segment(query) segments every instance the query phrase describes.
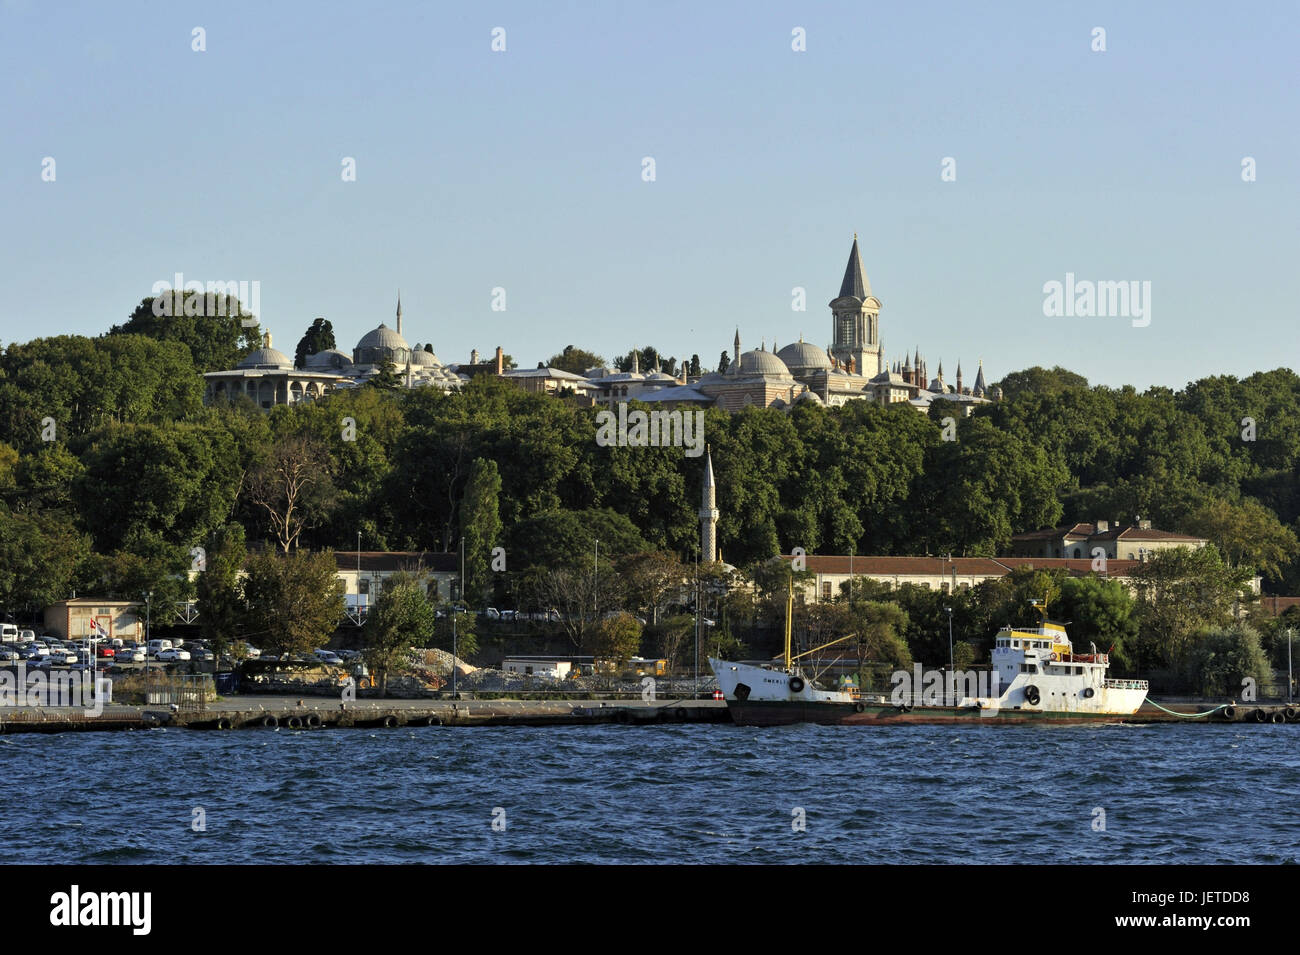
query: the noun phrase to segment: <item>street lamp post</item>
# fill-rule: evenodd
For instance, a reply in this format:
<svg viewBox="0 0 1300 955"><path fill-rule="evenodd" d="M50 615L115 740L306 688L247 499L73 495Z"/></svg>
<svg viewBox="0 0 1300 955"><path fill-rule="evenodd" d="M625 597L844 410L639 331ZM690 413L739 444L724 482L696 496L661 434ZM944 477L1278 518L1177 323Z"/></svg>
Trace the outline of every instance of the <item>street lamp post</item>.
<svg viewBox="0 0 1300 955"><path fill-rule="evenodd" d="M1288 637L1288 703L1292 703L1293 689L1292 660L1292 628L1288 627L1287 631Z"/></svg>
<svg viewBox="0 0 1300 955"><path fill-rule="evenodd" d="M148 683L149 665L149 649L150 639L151 605L152 591L146 593L146 641L145 654L146 658L145 675L145 682Z"/></svg>
<svg viewBox="0 0 1300 955"><path fill-rule="evenodd" d="M453 698L456 698L457 690L457 633L456 608L453 603L451 609L453 636L452 686L453 692Z"/></svg>

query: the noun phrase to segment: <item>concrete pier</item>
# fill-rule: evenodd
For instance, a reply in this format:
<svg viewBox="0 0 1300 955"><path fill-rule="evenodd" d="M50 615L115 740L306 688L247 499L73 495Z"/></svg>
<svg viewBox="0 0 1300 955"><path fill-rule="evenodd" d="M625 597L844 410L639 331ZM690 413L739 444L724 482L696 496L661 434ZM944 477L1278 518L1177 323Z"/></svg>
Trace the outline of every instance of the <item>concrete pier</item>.
<svg viewBox="0 0 1300 955"><path fill-rule="evenodd" d="M225 699L208 705L201 711L173 711L150 707L113 706L98 718L77 709L57 708L0 711L0 732L56 732L78 730L146 729L165 726L206 730L254 729L393 728L408 726L539 726L617 724L642 725L677 723L731 723L724 701L706 700L617 701L435 700L363 700L345 703L330 699L248 696Z"/></svg>
<svg viewBox="0 0 1300 955"><path fill-rule="evenodd" d="M218 731L243 729L394 728L412 726L566 726L607 724L648 725L696 723L727 724L733 722L724 702L713 700L417 700L377 699L343 703L330 698L251 695L221 699L199 711L162 709L156 706L109 705L99 717L74 708L31 707L0 709L0 732L8 733L128 730L170 727ZM1242 723L1256 725L1300 723L1300 704L1268 703L1235 703L1198 717L1218 704L1199 702L1161 703L1171 714L1147 703L1135 715L1114 720L1130 724L1181 723L1209 724Z"/></svg>

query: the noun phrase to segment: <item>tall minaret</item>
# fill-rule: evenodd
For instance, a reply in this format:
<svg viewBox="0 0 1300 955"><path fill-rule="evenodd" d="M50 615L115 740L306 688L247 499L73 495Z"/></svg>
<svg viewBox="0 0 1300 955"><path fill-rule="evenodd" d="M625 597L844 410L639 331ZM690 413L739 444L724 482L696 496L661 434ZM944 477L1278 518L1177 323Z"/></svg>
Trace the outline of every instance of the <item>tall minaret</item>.
<svg viewBox="0 0 1300 955"><path fill-rule="evenodd" d="M402 313L400 295L400 289L399 291L396 313L396 329L398 336L402 335Z"/></svg>
<svg viewBox="0 0 1300 955"><path fill-rule="evenodd" d="M716 524L720 513L716 506L716 489L710 449L706 447L706 462L702 490L702 502L699 514L701 526L701 550L700 559L702 563L711 563L717 560Z"/></svg>

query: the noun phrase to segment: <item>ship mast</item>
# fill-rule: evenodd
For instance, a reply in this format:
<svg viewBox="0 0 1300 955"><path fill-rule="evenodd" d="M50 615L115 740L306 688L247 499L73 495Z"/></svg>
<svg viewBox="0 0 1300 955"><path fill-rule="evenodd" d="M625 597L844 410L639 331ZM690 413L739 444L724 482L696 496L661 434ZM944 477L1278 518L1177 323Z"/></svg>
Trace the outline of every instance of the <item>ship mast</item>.
<svg viewBox="0 0 1300 955"><path fill-rule="evenodd" d="M793 571L791 567L787 593L787 600L784 641L784 666L786 670L790 669L792 664L791 651L791 638L793 591Z"/></svg>

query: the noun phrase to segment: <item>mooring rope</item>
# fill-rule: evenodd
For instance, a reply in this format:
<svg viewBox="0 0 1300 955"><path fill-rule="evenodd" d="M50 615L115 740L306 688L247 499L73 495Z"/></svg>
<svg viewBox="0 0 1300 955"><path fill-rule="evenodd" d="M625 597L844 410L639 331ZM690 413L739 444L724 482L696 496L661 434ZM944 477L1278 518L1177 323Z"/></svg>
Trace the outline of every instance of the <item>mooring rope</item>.
<svg viewBox="0 0 1300 955"><path fill-rule="evenodd" d="M1190 714L1177 712L1164 707L1157 702L1148 698L1146 701L1157 708L1168 714L1186 718L1198 718L1212 714L1232 704L1221 704L1210 710L1205 711L1201 713Z"/></svg>

